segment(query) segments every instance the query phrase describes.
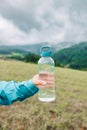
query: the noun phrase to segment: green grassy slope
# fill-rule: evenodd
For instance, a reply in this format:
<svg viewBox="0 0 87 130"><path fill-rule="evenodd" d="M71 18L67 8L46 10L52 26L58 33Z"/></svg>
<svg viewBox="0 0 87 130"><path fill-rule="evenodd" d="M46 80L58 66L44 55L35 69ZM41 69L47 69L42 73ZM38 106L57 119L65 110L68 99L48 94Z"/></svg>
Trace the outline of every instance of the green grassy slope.
<svg viewBox="0 0 87 130"><path fill-rule="evenodd" d="M87 67L87 42L82 42L82 43L74 45L74 46L64 49L61 50L56 52L54 55L55 59L58 61L59 61L60 64L64 66L68 65L70 68L79 69L85 69L86 71Z"/></svg>
<svg viewBox="0 0 87 130"><path fill-rule="evenodd" d="M86 130L87 128L87 72L83 71L78 71L69 69L59 68L55 67L55 74L56 94L56 99L54 102L50 103L43 103L39 101L38 100L38 96L37 94L34 96L22 102L17 102L10 106L4 107L6 106L0 106L0 130ZM5 80L9 81L10 80L21 81L26 80L32 78L32 76L38 72L37 69L37 65L35 64L19 62L20 61L14 61L10 60L8 61L0 60L0 80Z"/></svg>

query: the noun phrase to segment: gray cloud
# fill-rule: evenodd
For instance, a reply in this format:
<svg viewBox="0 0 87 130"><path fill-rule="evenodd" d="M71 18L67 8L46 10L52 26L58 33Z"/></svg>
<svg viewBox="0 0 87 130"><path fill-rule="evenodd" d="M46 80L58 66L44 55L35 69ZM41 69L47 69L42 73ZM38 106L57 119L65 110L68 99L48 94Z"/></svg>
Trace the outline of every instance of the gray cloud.
<svg viewBox="0 0 87 130"><path fill-rule="evenodd" d="M31 0L23 0L25 1L17 0L14 1L10 0L3 0L0 4L0 43L6 44L18 44L31 43L42 42L46 41L56 43L66 41L74 42L78 42L83 40L87 40L87 11L86 7L87 3L87 0L81 1L83 0L75 0L77 1L69 0L49 0L45 2L46 1L38 0L33 1Z"/></svg>

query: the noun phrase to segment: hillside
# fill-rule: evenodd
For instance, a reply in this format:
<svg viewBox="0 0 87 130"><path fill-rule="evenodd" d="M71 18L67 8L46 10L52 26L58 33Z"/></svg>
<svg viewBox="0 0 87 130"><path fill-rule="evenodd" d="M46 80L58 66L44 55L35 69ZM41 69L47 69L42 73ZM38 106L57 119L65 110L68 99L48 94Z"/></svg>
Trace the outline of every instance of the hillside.
<svg viewBox="0 0 87 130"><path fill-rule="evenodd" d="M28 45L11 45L7 46L9 45L4 45L0 46L0 59L13 59L25 61L27 57L27 55L32 54L30 53L34 54L39 55L39 51L40 51L41 44L32 44Z"/></svg>
<svg viewBox="0 0 87 130"><path fill-rule="evenodd" d="M71 47L64 49L61 50L56 52L53 56L62 66L67 66L71 68L78 69L84 69L82 68L87 69L87 42L82 42L80 43L75 45Z"/></svg>
<svg viewBox="0 0 87 130"><path fill-rule="evenodd" d="M10 106L0 106L0 130L86 130L87 128L87 73L84 71L80 71L69 69L56 67L55 70L55 77L56 95L56 99L54 102L50 103L45 103L41 102L38 100L38 96L37 94L32 97L27 99L22 102L17 102ZM9 81L13 80L17 81L21 81L26 80L32 78L33 75L37 73L37 67L39 67L35 64L26 63L17 61L7 60L0 60L0 80L4 80ZM33 72L32 70L33 67Z"/></svg>

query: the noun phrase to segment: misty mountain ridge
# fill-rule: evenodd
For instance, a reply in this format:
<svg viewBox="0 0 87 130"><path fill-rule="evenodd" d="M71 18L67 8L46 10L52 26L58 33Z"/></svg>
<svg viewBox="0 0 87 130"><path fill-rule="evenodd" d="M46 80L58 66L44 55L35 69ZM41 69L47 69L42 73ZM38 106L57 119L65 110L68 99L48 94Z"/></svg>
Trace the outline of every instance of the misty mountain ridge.
<svg viewBox="0 0 87 130"><path fill-rule="evenodd" d="M22 45L0 45L0 54L10 54L14 52L16 52L26 54L30 52L30 53L34 53L39 55L40 54L40 50L41 46L50 45L51 45L53 49L53 53L56 51L60 50L64 48L70 47L74 44L77 44L72 42L68 42L54 43L56 44L45 42L41 42L43 43L28 44Z"/></svg>

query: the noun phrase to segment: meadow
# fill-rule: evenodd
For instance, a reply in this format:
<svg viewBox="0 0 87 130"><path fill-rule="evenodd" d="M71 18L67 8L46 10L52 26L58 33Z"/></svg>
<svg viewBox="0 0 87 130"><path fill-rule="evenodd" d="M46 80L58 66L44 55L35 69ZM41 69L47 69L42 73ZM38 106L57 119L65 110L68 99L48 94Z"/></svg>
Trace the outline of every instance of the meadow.
<svg viewBox="0 0 87 130"><path fill-rule="evenodd" d="M17 102L9 106L0 106L0 130L87 130L87 71L78 71L76 70L63 68L55 67L55 77L56 95L56 99L54 102L48 103L40 102L38 99L38 94L35 95L21 102ZM0 81L4 80L9 81L13 80L17 81L21 81L31 79L34 74L38 73L38 68L37 64L27 63L22 62L14 60L0 60Z"/></svg>

